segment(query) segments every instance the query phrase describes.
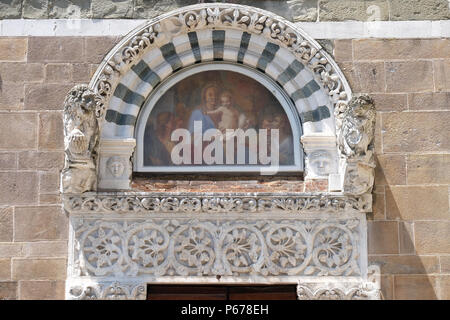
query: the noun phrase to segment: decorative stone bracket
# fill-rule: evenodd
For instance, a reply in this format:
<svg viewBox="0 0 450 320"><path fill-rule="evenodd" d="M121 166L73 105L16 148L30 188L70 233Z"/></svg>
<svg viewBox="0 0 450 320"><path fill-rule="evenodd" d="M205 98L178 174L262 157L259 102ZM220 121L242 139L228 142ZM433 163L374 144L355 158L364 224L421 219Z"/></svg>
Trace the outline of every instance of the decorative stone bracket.
<svg viewBox="0 0 450 320"><path fill-rule="evenodd" d="M136 144L135 139L102 139L99 148L99 175L98 190L126 190L130 189L130 184L132 173L132 164L130 159L134 151Z"/></svg>

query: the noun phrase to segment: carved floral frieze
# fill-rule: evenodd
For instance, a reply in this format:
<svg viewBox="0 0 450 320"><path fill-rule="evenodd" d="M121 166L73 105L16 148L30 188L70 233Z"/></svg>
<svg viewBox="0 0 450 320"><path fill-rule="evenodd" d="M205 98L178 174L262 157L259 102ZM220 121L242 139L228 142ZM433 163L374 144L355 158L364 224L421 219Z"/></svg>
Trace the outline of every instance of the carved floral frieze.
<svg viewBox="0 0 450 320"><path fill-rule="evenodd" d="M361 276L362 272L360 263L362 220L357 218L337 219L305 219L301 220L285 219L256 219L236 220L177 218L179 219L113 219L112 220L73 218L72 223L75 238L74 251L73 275L77 277L89 276L93 277L122 276L131 277L149 275L161 277L166 276L278 276L337 276Z"/></svg>

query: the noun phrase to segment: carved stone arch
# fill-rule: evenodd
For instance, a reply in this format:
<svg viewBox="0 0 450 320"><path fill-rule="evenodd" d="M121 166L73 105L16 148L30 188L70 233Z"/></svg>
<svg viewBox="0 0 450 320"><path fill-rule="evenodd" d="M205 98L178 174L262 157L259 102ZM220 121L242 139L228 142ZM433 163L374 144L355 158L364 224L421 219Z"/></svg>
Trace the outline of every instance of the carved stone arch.
<svg viewBox="0 0 450 320"><path fill-rule="evenodd" d="M160 83L179 70L200 62L219 61L242 64L258 70L279 84L294 103L302 124L302 140L306 158L305 168L308 179L333 177L330 183L330 191L342 191L345 166L339 164L341 156L335 142L341 131L342 118L352 94L348 83L337 65L324 49L297 26L281 17L260 9L240 5L222 4L205 4L186 7L168 13L150 21L130 32L106 57L90 82L89 87L95 94L97 113L100 131L100 143L98 168L99 174L99 188L128 189L130 176L132 170L128 160L135 146L134 131L138 115L145 100ZM106 164L114 156L117 161L125 164L124 173L119 178L111 176ZM316 170L316 162L326 163L326 169Z"/></svg>
<svg viewBox="0 0 450 320"><path fill-rule="evenodd" d="M372 100L367 96L353 97L349 85L335 62L318 44L295 25L269 12L246 6L230 4L201 4L178 9L151 20L127 35L105 58L89 84L78 86L71 90L64 103L65 141L66 162L61 177L64 208L70 215L69 257L66 296L71 299L110 298L145 299L146 282L209 283L298 283L298 299L338 298L347 299L379 297L379 270L368 266L366 212L371 211L371 194L374 174L373 145L375 113ZM278 84L291 99L301 121L303 135L301 141L305 154L306 179L328 179L328 193L242 193L213 194L209 193L145 193L129 191L133 168L130 159L135 149L135 125L144 101L159 84L184 68L209 61L231 63L255 69ZM234 249L236 241L247 241L245 254ZM193 242L200 244L199 248L185 245Z"/></svg>

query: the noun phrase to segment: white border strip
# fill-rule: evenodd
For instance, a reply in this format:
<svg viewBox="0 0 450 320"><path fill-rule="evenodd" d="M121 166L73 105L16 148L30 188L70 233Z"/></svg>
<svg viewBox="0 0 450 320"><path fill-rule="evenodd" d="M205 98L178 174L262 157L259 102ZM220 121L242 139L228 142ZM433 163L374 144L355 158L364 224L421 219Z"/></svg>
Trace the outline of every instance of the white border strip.
<svg viewBox="0 0 450 320"><path fill-rule="evenodd" d="M330 39L395 38L403 39L410 38L445 38L450 37L450 20L441 20L437 21L384 21L362 22L353 21L339 22L301 22L296 24L313 38L318 39ZM133 20L129 19L40 19L36 20L30 19L9 19L4 20L0 20L0 37L39 36L123 36L148 20L140 19Z"/></svg>

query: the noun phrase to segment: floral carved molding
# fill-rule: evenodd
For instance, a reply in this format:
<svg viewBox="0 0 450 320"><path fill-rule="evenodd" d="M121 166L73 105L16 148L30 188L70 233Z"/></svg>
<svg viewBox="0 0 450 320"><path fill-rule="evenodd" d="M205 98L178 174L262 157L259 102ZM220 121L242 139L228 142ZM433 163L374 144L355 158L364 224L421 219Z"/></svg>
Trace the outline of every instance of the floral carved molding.
<svg viewBox="0 0 450 320"><path fill-rule="evenodd" d="M206 194L188 194L182 195L166 193L159 196L155 195L145 195L119 194L86 193L79 195L63 195L64 209L71 214L86 213L102 213L106 214L119 213L213 213L221 212L225 213L282 212L298 213L315 211L336 213L343 212L366 212L370 207L369 200L362 196L335 196L327 194L305 195L253 195L255 194L214 196Z"/></svg>

